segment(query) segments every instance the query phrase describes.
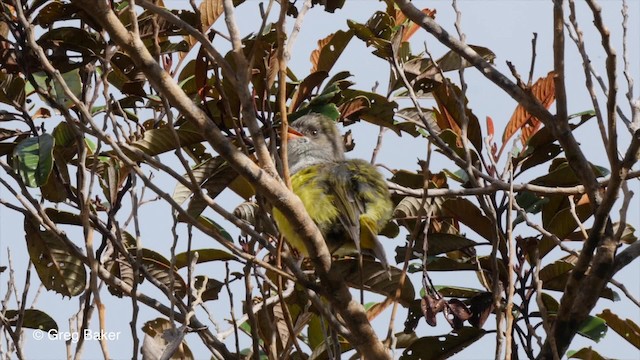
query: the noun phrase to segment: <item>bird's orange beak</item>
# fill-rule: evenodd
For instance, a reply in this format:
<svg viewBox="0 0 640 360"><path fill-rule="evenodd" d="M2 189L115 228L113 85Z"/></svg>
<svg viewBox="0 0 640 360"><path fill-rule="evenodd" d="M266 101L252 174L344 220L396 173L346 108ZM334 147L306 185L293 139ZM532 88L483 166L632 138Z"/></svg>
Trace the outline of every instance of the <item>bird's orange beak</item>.
<svg viewBox="0 0 640 360"><path fill-rule="evenodd" d="M291 127L288 127L287 134L287 139L290 140L303 137L305 136Z"/></svg>

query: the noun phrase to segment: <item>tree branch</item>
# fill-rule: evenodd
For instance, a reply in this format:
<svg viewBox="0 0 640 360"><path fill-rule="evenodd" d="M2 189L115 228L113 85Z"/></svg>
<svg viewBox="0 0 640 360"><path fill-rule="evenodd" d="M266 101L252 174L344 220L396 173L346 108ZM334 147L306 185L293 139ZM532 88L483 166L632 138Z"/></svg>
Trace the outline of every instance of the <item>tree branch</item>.
<svg viewBox="0 0 640 360"><path fill-rule="evenodd" d="M569 127L567 122L557 121L556 117L547 110L534 96L525 92L478 54L470 47L452 36L431 18L420 11L408 0L394 0L401 10L410 20L419 25L443 44L464 58L475 67L488 79L502 89L529 112L543 122L551 131L553 135L557 138L564 150L569 164L576 174L582 184L586 187L588 196L592 201L594 208L600 203L600 197L595 175L579 146Z"/></svg>
<svg viewBox="0 0 640 360"><path fill-rule="evenodd" d="M332 306L343 318L347 327L358 341L352 345L367 359L385 359L390 358L368 321L363 307L352 299L350 292L340 275L331 271L331 256L317 227L307 213L302 202L268 171L260 168L241 152L223 135L218 127L191 100L152 57L139 38L132 37L106 3L87 0L75 0L74 3L87 11L109 34L111 39L132 57L136 65L147 77L154 88L165 95L171 104L189 120L198 126L213 149L226 159L235 170L255 186L256 190L262 194L287 217L294 228L300 235L309 251L317 273L323 286L324 294L329 300ZM243 102L243 116L250 120L255 119L254 108L245 105L246 97ZM240 80L238 92L246 95L248 91L248 81ZM228 18L232 16L228 4L224 4ZM257 134L255 140L260 138L262 134ZM263 166L269 166L267 161Z"/></svg>
<svg viewBox="0 0 640 360"><path fill-rule="evenodd" d="M584 186L595 214L591 232L584 245L577 263L567 284L561 303L558 319L554 327L557 345L553 347L547 342L540 353L539 358L551 358L554 350L564 354L579 326L598 299L600 291L610 279L615 248L609 215L622 182L639 156L640 131L636 131L623 161L626 167L613 163L614 170L604 197L591 167L570 129L569 125L562 113L564 105L561 105L558 116L551 115L531 94L526 93L492 66L468 46L451 36L432 19L424 14L407 0L395 0L396 4L409 19L418 24L443 44L467 60L487 78L506 92L530 113L544 123L561 145L571 168ZM562 51L559 46L564 40L560 34L555 34L556 50ZM608 149L617 147L615 136L610 133ZM557 6L554 24L558 25L561 8ZM562 69L561 54L556 54L556 66ZM607 105L608 114L612 114L611 101ZM592 6L598 27L597 9ZM609 131L615 131L615 126L609 122ZM584 275L591 264L592 270L588 276ZM612 65L608 63L608 75ZM609 56L611 49L606 49ZM603 41L604 46L609 45Z"/></svg>

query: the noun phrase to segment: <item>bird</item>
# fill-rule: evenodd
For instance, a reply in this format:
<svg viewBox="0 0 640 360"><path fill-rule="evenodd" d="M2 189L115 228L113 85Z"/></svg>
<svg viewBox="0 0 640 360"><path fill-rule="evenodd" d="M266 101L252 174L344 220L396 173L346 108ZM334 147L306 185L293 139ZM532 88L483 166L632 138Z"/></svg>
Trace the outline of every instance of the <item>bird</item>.
<svg viewBox="0 0 640 360"><path fill-rule="evenodd" d="M372 164L360 159L346 159L343 140L334 120L322 114L311 113L303 116L292 122L286 135L288 140L287 151L292 191L300 198L311 218L319 228L331 253L337 256L351 255L355 252L360 257L363 253L371 255L380 261L384 267L389 268L384 249L377 236L379 232L391 218L393 207L388 188L383 177ZM281 233L289 244L307 258L309 253L304 243L284 215L274 207L273 217Z"/></svg>

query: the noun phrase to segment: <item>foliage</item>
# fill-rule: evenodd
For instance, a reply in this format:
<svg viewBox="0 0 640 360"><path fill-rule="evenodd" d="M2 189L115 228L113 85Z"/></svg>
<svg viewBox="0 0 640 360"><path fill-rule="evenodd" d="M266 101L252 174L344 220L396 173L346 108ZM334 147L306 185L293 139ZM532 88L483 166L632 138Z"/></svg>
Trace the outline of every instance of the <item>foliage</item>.
<svg viewBox="0 0 640 360"><path fill-rule="evenodd" d="M46 289L68 297L84 296L101 303L96 278L109 286L102 296L132 297L163 314L162 318L144 319L144 342L137 351L152 358L171 350L174 358L195 358L187 342L197 341L186 329L200 332L202 341L224 358L233 352L227 336L242 331L253 344L239 353L245 358L336 358L355 347L344 328L350 326L336 307L313 257L296 267L270 216L275 197L242 167L239 157L266 170L256 177L271 175L259 152L266 149L281 170L278 129L309 112L321 112L348 127L359 122L373 129L389 129L399 136L417 138L448 158L448 168L435 173L428 160L418 162L417 169L397 169L389 163L394 216L381 235L399 240L393 265L388 271L370 258L334 257L331 275L348 286L383 298L362 310L370 321L394 303L406 317L404 332L395 335L402 359L437 359L450 357L476 341L503 340L489 319L509 324L507 337L530 359L545 353L530 340L541 336L547 339L555 321L564 317L562 302L573 301L567 289L585 293L590 284L574 290L572 273L597 271L596 264L568 249L567 242L582 242L586 250L594 237L606 237L626 249L637 246L635 230L623 217L614 221L610 208L603 215L582 174L589 171L601 197L618 190L639 155L625 163L581 164L555 128L534 114L526 102L518 104L503 131L500 145L492 118L483 126L469 105L465 86L448 79L471 63L456 49L435 56L411 50L410 38L421 28L391 1L363 24L350 20L343 30L319 36L308 74L296 74L284 67L282 21L264 24L245 39L229 31L235 45L227 54L217 54L188 28L210 40L220 35L211 29L225 12L222 0L204 0L197 9L178 10L144 1L132 12L127 1L111 1L110 19L89 11L89 1L59 1L1 2L0 35L0 153L6 157L2 184L21 202L7 207L24 214L24 244L40 281ZM173 210L174 242L188 243L188 252L158 251L142 247L137 222L144 201L136 196L142 190L152 191ZM363 89L349 72L334 70L337 61L358 41L365 43L373 56L389 63L390 71L387 93ZM231 286L246 286L241 318L233 317L234 332L213 334L192 312L201 303L216 303ZM559 350L562 356L575 333L595 341L602 339L608 326L635 347L640 347L638 325L607 310L596 316L583 317ZM3 302L2 325L15 342L23 328L58 329L51 309L7 309ZM559 73L552 71L532 84L518 84L543 110L551 108L557 98ZM476 288L431 283L434 272L477 275ZM589 110L556 121L565 121L569 133L580 126L596 128L597 112ZM111 35L108 20L129 31L142 48L136 53ZM620 294L608 285L615 271L608 268L603 286L595 289L595 299L620 300ZM417 328L422 321L435 327L441 312L452 329L447 335ZM467 47L488 65L497 57L491 50L478 44ZM191 249L192 229L211 239L211 247ZM291 22L305 10L300 1L282 5ZM148 175L150 171L169 175L176 187L171 191ZM239 204L216 203L216 198L230 190L246 202ZM589 348L566 354L572 358L604 358ZM237 228L229 229L207 216L213 209ZM314 1L330 12L340 9L345 1ZM190 108L205 116L210 129L183 110ZM226 275L209 271L215 264L226 267ZM162 291L155 299L144 294L154 287ZM433 20L437 13L426 8L420 13ZM179 93L168 92L162 82L174 84ZM599 219L607 223L606 230L595 229ZM594 229L584 229L586 220L593 219ZM345 136L347 148L354 147L353 138ZM508 143L516 135L521 145ZM224 6L243 6L239 0Z"/></svg>

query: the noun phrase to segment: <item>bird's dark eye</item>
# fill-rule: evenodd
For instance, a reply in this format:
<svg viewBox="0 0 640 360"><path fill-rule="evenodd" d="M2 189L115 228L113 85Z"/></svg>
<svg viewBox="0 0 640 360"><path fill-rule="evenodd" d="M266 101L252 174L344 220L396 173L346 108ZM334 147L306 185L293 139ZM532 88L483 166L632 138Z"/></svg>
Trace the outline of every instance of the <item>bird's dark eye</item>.
<svg viewBox="0 0 640 360"><path fill-rule="evenodd" d="M314 129L312 129L310 133L311 133L312 136L317 136L318 134L318 130Z"/></svg>

